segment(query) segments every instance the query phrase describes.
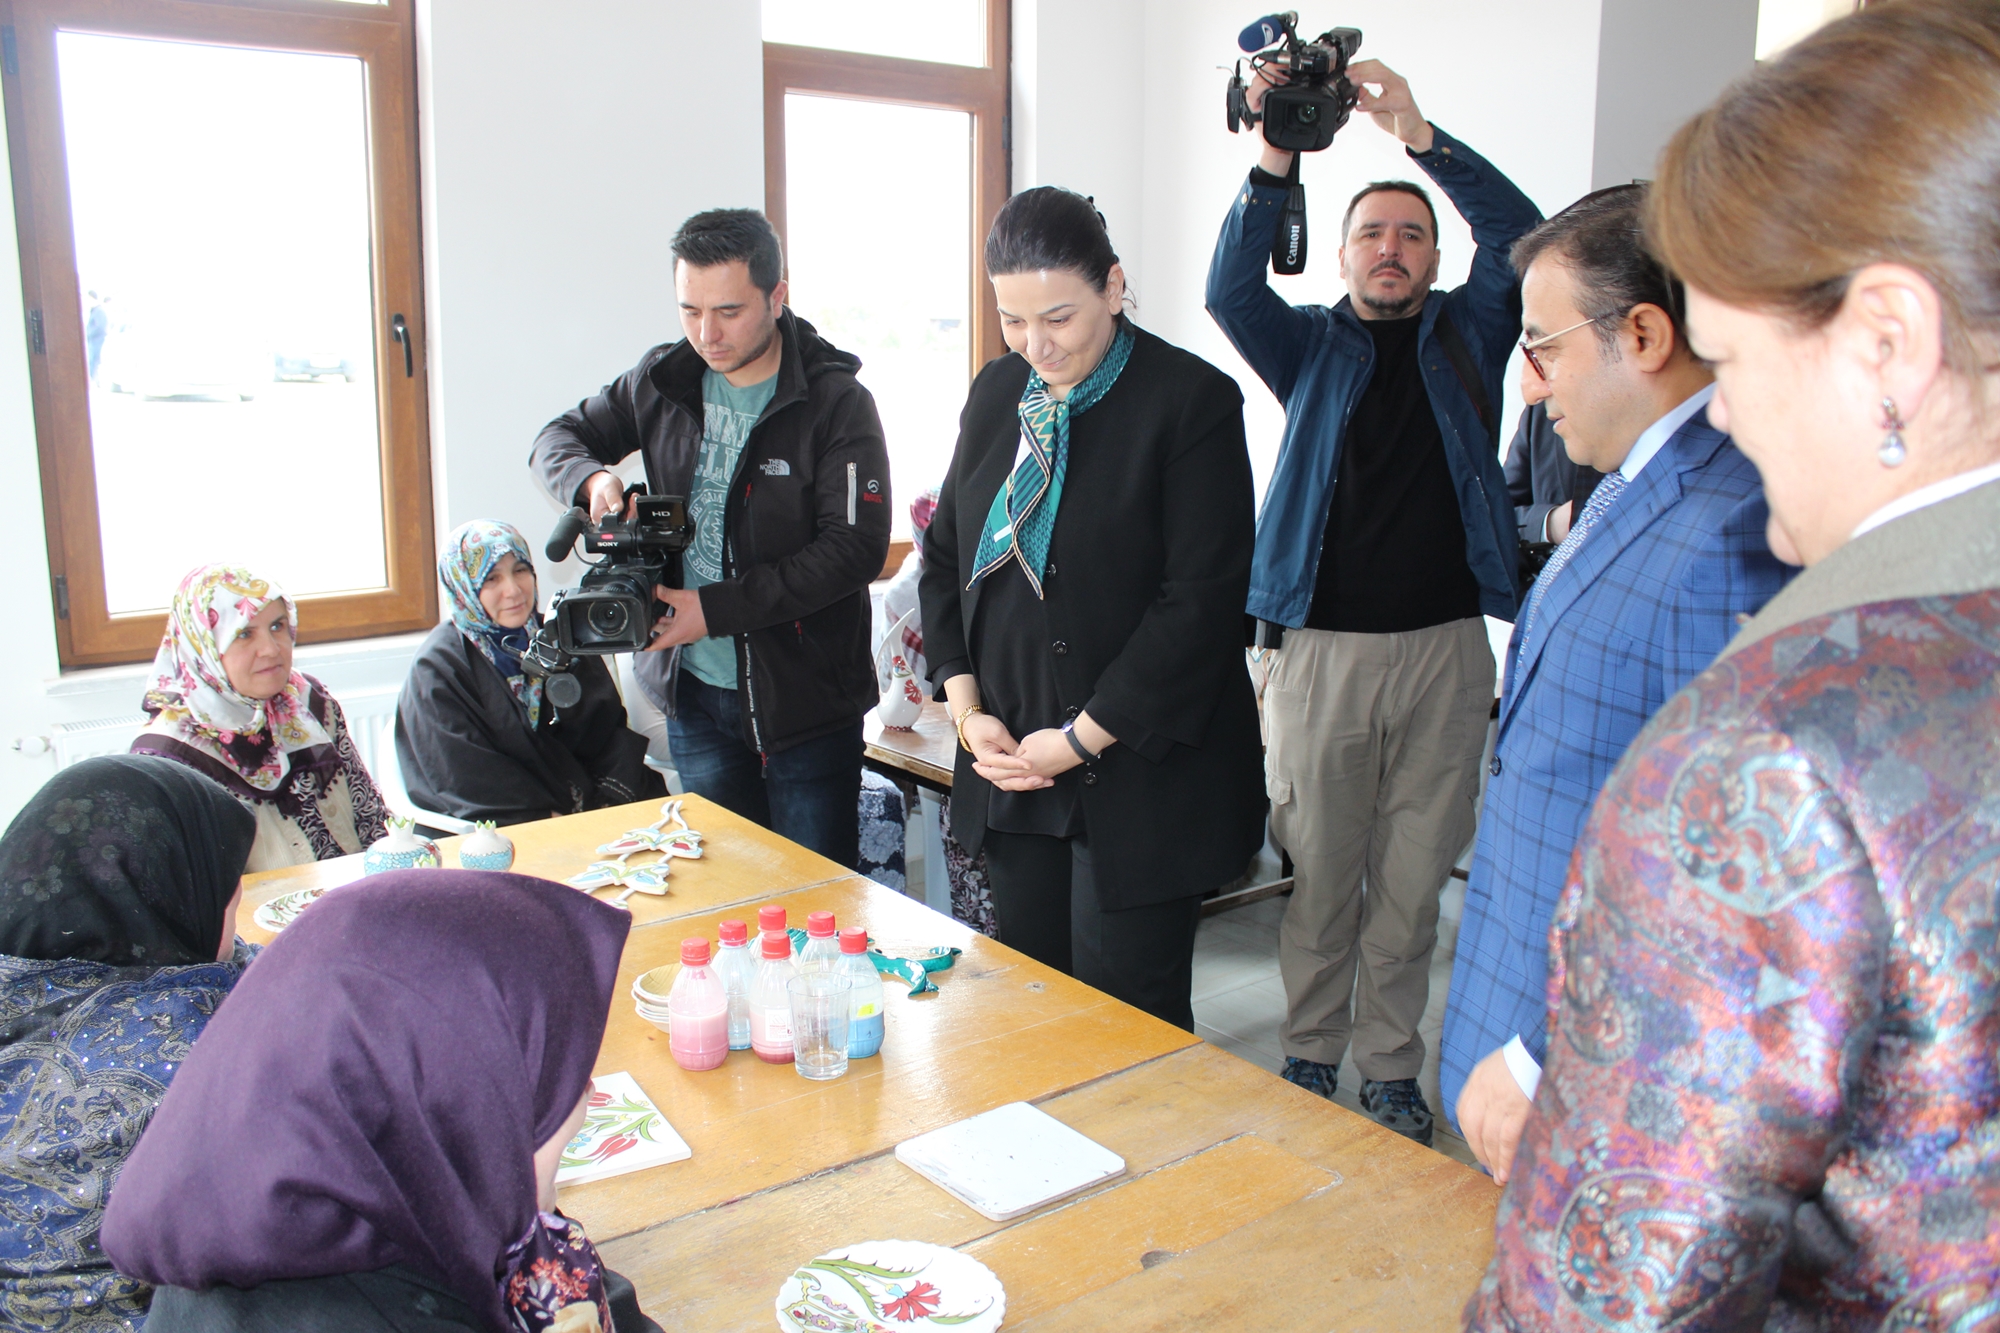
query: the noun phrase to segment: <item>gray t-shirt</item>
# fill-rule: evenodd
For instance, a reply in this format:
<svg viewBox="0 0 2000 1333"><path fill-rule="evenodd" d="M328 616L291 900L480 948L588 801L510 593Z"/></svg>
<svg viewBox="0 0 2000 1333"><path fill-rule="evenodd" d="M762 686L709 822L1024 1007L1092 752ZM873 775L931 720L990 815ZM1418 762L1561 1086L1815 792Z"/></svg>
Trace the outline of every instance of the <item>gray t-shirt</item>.
<svg viewBox="0 0 2000 1333"><path fill-rule="evenodd" d="M777 374L748 387L733 387L724 376L710 369L703 377L704 432L689 499L689 512L696 525L695 541L683 555L685 587L693 589L722 580L725 510L729 488L749 433L775 393ZM682 665L699 679L716 688L734 690L738 682L735 648L732 636L710 636L682 648Z"/></svg>

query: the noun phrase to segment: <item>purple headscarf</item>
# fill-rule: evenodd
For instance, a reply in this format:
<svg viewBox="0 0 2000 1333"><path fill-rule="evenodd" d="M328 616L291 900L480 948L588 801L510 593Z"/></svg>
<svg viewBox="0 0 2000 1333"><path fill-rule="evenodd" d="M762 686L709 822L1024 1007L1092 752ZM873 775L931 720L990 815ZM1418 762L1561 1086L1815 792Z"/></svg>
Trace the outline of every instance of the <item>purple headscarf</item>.
<svg viewBox="0 0 2000 1333"><path fill-rule="evenodd" d="M121 1272L153 1283L196 1289L408 1267L453 1290L495 1328L507 1326L500 1289L508 1249L537 1218L533 1154L565 1121L586 1088L601 1042L630 915L565 886L516 874L414 869L375 876L325 896L269 946L216 1014L175 1079L114 1189L102 1230L102 1246Z"/></svg>

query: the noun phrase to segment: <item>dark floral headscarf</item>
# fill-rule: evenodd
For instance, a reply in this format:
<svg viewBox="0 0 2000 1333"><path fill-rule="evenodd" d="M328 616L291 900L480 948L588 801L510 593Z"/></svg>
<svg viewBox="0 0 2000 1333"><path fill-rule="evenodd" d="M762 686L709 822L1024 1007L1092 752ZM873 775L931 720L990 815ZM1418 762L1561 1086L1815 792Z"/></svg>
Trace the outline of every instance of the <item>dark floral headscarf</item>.
<svg viewBox="0 0 2000 1333"><path fill-rule="evenodd" d="M0 838L0 954L38 960L75 959L130 966L159 966L211 962L217 958L224 912L232 897L255 839L255 821L249 811L219 785L183 765L151 755L118 755L88 759L60 771L35 795Z"/></svg>

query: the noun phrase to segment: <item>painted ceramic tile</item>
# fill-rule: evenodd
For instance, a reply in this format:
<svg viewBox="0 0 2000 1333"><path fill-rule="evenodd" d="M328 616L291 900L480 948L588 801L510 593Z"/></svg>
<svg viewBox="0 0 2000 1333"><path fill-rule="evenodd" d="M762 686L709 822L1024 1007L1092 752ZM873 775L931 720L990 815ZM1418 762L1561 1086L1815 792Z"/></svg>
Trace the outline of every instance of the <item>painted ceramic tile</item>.
<svg viewBox="0 0 2000 1333"><path fill-rule="evenodd" d="M556 1179L558 1186L592 1181L689 1158L692 1150L661 1114L630 1074L623 1072L593 1077L585 1126L564 1149Z"/></svg>

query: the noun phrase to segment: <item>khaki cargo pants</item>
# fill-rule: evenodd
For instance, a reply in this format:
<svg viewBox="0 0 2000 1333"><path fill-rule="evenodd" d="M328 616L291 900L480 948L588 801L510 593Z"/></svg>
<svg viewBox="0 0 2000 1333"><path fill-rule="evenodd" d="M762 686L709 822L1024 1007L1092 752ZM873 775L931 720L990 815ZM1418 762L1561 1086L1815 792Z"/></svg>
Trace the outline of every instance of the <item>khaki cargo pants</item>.
<svg viewBox="0 0 2000 1333"><path fill-rule="evenodd" d="M1281 1038L1284 1054L1333 1065L1350 1049L1363 1079L1386 1081L1418 1077L1426 1051L1418 1030L1427 1002L1442 886L1474 834L1481 759L1494 695L1495 665L1483 618L1472 618L1412 632L1380 634L1289 629L1279 650L1264 656L1267 777L1273 836L1294 862L1294 890L1280 932L1280 966L1289 1007Z"/></svg>

